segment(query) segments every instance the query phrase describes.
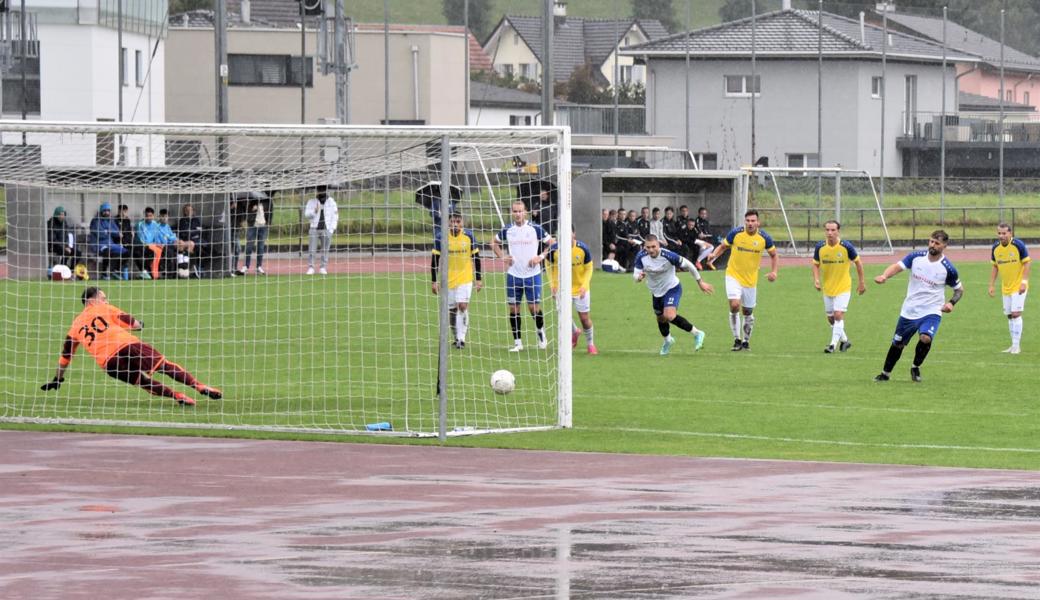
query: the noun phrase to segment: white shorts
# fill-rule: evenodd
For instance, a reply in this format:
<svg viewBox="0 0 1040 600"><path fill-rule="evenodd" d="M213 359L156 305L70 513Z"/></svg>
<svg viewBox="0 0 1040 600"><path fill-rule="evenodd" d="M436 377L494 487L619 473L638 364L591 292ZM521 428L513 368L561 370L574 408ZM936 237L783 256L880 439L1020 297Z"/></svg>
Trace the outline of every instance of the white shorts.
<svg viewBox="0 0 1040 600"><path fill-rule="evenodd" d="M743 308L753 309L756 305L757 297L757 288L753 287L744 287L734 278L728 275L725 277L726 295L729 300L740 300L740 303Z"/></svg>
<svg viewBox="0 0 1040 600"><path fill-rule="evenodd" d="M1024 309L1025 300L1028 293L1028 289L1027 292L1023 294L1019 294L1003 295L1003 306L1005 316L1015 312L1022 312Z"/></svg>
<svg viewBox="0 0 1040 600"><path fill-rule="evenodd" d="M574 308L580 313L586 313L590 312L591 300L591 291L587 289L585 292L584 296L573 296L573 300Z"/></svg>
<svg viewBox="0 0 1040 600"><path fill-rule="evenodd" d="M469 303L472 292L473 283L465 283L453 288L448 288L448 301L449 307L453 308L456 307L457 303Z"/></svg>
<svg viewBox="0 0 1040 600"><path fill-rule="evenodd" d="M847 312L851 296L851 292L846 292L835 296L830 296L824 295L823 299L826 316L831 316L835 312Z"/></svg>

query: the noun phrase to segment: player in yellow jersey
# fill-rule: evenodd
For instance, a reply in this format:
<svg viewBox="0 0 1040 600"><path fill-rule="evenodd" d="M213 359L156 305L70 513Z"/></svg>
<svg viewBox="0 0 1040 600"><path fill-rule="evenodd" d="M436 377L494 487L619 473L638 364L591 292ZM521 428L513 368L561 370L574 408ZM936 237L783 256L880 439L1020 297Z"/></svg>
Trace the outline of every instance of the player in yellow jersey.
<svg viewBox="0 0 1040 600"><path fill-rule="evenodd" d="M1007 315L1012 345L1003 352L1014 354L1020 354L1020 342L1023 329L1022 314L1028 289L1028 278L1032 261L1024 243L1013 236L1012 228L1007 223L1000 223L997 230L998 241L992 246L991 257L992 268L988 292L991 297L995 294L994 285L997 275L1001 275L1004 314Z"/></svg>
<svg viewBox="0 0 1040 600"><path fill-rule="evenodd" d="M154 373L161 373L213 399L221 399L222 393L219 389L204 385L182 367L165 358L158 350L143 342L130 332L142 329L142 323L108 302L105 292L96 287L87 287L80 297L85 309L74 319L65 339L56 374L53 380L40 387L44 391L59 389L64 380L64 374L77 350L81 344L109 376L132 385L139 386L150 394L175 399L180 405L196 405L195 400L152 379Z"/></svg>
<svg viewBox="0 0 1040 600"><path fill-rule="evenodd" d="M584 333L586 341L588 354L593 355L599 354L594 342L593 333L593 325L590 315L591 296L590 289L593 267L591 252L585 243L574 237L572 228L572 248L571 252L572 278L571 295L582 326L580 330L577 326L572 324L572 348L576 346L580 334ZM553 297L560 301L557 293L559 287L558 270L558 245L554 242L547 253L547 266Z"/></svg>
<svg viewBox="0 0 1040 600"><path fill-rule="evenodd" d="M847 351L852 345L845 333L844 324L844 315L847 310L851 294L852 281L849 271L850 263L856 267L858 281L857 292L860 296L865 293L864 272L857 250L850 242L840 239L840 223L835 220L829 220L824 225L825 239L816 245L812 262L812 270L815 290L822 291L826 317L832 329L830 344L825 348L824 353L833 353L836 348L843 352Z"/></svg>
<svg viewBox="0 0 1040 600"><path fill-rule="evenodd" d="M448 247L448 283L447 287L450 321L455 337L454 348L464 348L469 323L468 306L474 287L478 292L483 287L481 262L479 247L471 230L464 229L462 214L452 213L449 218ZM431 265L432 291L435 295L439 293L440 287L437 278L442 247L440 239L435 239Z"/></svg>
<svg viewBox="0 0 1040 600"><path fill-rule="evenodd" d="M725 250L732 248L725 275L727 297L729 301L731 330L735 338L732 351L748 350L751 335L755 321L753 310L757 303L757 285L762 253L767 252L771 260L771 268L766 277L769 282L776 281L779 258L772 239L765 231L760 229L759 216L757 210L748 210L745 214L745 225L732 230L707 259L709 269L714 269L713 263ZM743 316L743 324L741 324L741 312Z"/></svg>

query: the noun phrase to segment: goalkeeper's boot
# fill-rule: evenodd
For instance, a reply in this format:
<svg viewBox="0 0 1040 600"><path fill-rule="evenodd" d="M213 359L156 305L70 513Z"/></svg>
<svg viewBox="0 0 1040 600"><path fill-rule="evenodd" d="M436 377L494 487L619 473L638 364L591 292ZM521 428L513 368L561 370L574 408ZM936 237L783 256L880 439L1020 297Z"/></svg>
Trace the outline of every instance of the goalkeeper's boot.
<svg viewBox="0 0 1040 600"><path fill-rule="evenodd" d="M222 392L218 389L214 387L198 384L195 388L198 392L207 396L212 399L216 400L220 400L222 397Z"/></svg>
<svg viewBox="0 0 1040 600"><path fill-rule="evenodd" d="M660 351L660 355L665 356L669 354L671 348L675 341L675 338L670 335L665 337Z"/></svg>
<svg viewBox="0 0 1040 600"><path fill-rule="evenodd" d="M694 350L699 351L703 346L706 335L704 331L698 331L695 335L695 346Z"/></svg>
<svg viewBox="0 0 1040 600"><path fill-rule="evenodd" d="M176 392L174 395L174 398L179 405L186 406L192 406L196 405L196 401L193 399L180 392Z"/></svg>
<svg viewBox="0 0 1040 600"><path fill-rule="evenodd" d="M912 366L910 369L911 380L916 383L923 381L920 372L920 368L916 366Z"/></svg>

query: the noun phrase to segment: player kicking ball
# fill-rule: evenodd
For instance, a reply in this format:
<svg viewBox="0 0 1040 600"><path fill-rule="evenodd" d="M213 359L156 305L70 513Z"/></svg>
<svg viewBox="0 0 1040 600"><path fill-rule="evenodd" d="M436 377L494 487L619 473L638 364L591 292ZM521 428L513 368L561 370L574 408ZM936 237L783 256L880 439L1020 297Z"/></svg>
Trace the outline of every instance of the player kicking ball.
<svg viewBox="0 0 1040 600"><path fill-rule="evenodd" d="M963 286L954 265L943 255L948 243L948 235L942 230L937 230L932 233L928 243L928 250L912 252L898 262L887 267L883 273L875 278L876 284L884 284L886 280L904 270L910 271L907 294L902 306L895 333L881 372L873 380L877 382L888 381L892 372L910 338L916 333L919 338L910 372L913 383L922 381L920 369L929 351L940 325L942 313L950 313L963 296ZM945 301L944 286L952 287L953 293L949 301Z"/></svg>
<svg viewBox="0 0 1040 600"><path fill-rule="evenodd" d="M674 324L684 331L693 333L695 342L695 352L704 346L705 332L699 330L677 312L682 293L682 286L676 274L676 268L691 272L702 292L709 295L714 292L714 287L703 281L700 274L692 262L669 250L663 250L657 237L651 234L646 238L642 251L635 257L633 278L638 282L645 280L651 292L653 309L657 318L659 330L664 339L660 352L662 356L668 355L675 340L670 334L670 325Z"/></svg>
<svg viewBox="0 0 1040 600"><path fill-rule="evenodd" d="M572 273L572 282L571 293L575 309L578 313L581 329L572 324L572 348L576 347L580 334L584 333L586 341L588 354L597 356L598 350L594 344L593 333L593 326L590 315L591 297L590 289L593 267L591 252L585 243L573 237L574 229L572 226L572 247L571 251ZM546 261L553 297L558 301L557 291L559 287L558 270L558 246L555 242L546 254Z"/></svg>
<svg viewBox="0 0 1040 600"><path fill-rule="evenodd" d="M988 290L989 297L993 297L995 293L994 283L999 273L1001 280L1001 287L1004 312L1007 317L1012 344L1002 352L1019 355L1023 324L1022 315L1028 290L1028 278L1031 267L1031 259L1024 243L1013 236L1011 226L1002 222L997 229L998 240L993 246L991 252L992 267Z"/></svg>
<svg viewBox="0 0 1040 600"><path fill-rule="evenodd" d="M40 388L44 391L59 389L64 380L64 374L79 346L84 346L98 364L109 376L129 384L140 387L152 395L172 398L182 405L195 405L196 401L181 392L177 392L151 378L154 373L159 372L213 399L221 399L222 393L216 388L204 385L179 365L168 360L156 349L140 340L129 331L140 330L143 326L141 322L108 302L106 294L97 287L87 287L80 298L85 308L74 320L66 336L55 377Z"/></svg>
<svg viewBox="0 0 1040 600"><path fill-rule="evenodd" d="M825 223L825 239L816 245L812 262L812 271L815 290L823 292L823 298L825 313L832 330L831 341L823 352L831 354L837 349L845 353L852 345L845 332L844 316L847 311L851 294L850 263L855 266L858 279L857 293L861 295L865 293L864 272L857 250L850 242L840 239L840 223L834 219Z"/></svg>

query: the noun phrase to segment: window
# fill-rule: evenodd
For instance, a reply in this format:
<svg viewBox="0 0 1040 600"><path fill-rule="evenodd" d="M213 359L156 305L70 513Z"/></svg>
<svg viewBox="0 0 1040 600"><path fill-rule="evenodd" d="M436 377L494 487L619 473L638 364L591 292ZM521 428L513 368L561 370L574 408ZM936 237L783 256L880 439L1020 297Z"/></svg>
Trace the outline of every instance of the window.
<svg viewBox="0 0 1040 600"><path fill-rule="evenodd" d="M279 55L230 54L228 58L229 73L228 84L240 86L284 86L299 87L301 83L300 62L299 56ZM306 77L305 86L313 87L313 57L307 57L304 66Z"/></svg>
<svg viewBox="0 0 1040 600"><path fill-rule="evenodd" d="M9 114L13 113L20 116L24 108L26 114L40 114L40 66L39 57L27 56L24 63L19 56L4 72L2 83L2 111ZM26 78L23 95L22 77L23 68Z"/></svg>
<svg viewBox="0 0 1040 600"><path fill-rule="evenodd" d="M520 63L520 77L527 79L535 79L534 67L534 63Z"/></svg>
<svg viewBox="0 0 1040 600"><path fill-rule="evenodd" d="M620 83L623 84L631 84L633 79L633 65L619 65Z"/></svg>
<svg viewBox="0 0 1040 600"><path fill-rule="evenodd" d="M520 37L518 33L514 31L512 35L513 44L514 46L518 46L520 42Z"/></svg>
<svg viewBox="0 0 1040 600"><path fill-rule="evenodd" d="M1005 95L1006 93L1006 101L1009 102L1014 102L1014 91L1012 90L1006 90Z"/></svg>
<svg viewBox="0 0 1040 600"><path fill-rule="evenodd" d="M510 126L528 126L532 125L532 117L529 115L509 115L509 122Z"/></svg>
<svg viewBox="0 0 1040 600"><path fill-rule="evenodd" d="M135 165L138 166L144 166L144 156L143 147L139 146L135 148L135 156L136 160Z"/></svg>
<svg viewBox="0 0 1040 600"><path fill-rule="evenodd" d="M1023 94L1023 104L1030 105L1030 92L1028 91L1024 91Z"/></svg>
<svg viewBox="0 0 1040 600"><path fill-rule="evenodd" d="M728 97L750 97L752 92L752 77L749 75L725 75L725 95ZM761 85L760 76L756 75L754 78L754 92L756 97L761 96Z"/></svg>
<svg viewBox="0 0 1040 600"><path fill-rule="evenodd" d="M787 167L794 168L815 168L820 166L819 161L819 155L815 153L790 153L786 155Z"/></svg>
<svg viewBox="0 0 1040 600"><path fill-rule="evenodd" d="M135 67L136 87L143 87L145 78L145 69L143 52L140 50L135 50Z"/></svg>
<svg viewBox="0 0 1040 600"><path fill-rule="evenodd" d="M129 81L130 79L128 70L130 66L128 60L128 49L124 47L125 48L121 48L120 59L120 66L119 64L121 81L123 86L129 86Z"/></svg>
<svg viewBox="0 0 1040 600"><path fill-rule="evenodd" d="M881 76L872 77L871 88L871 97L877 99L882 98L883 86L883 80Z"/></svg>
<svg viewBox="0 0 1040 600"><path fill-rule="evenodd" d="M713 170L718 168L718 163L717 154L715 153L700 152L700 153L695 152L693 155L698 164L700 169L707 170Z"/></svg>
<svg viewBox="0 0 1040 600"><path fill-rule="evenodd" d="M499 66L499 70L500 74L506 77L512 77L514 74L514 65L510 64L503 64Z"/></svg>

